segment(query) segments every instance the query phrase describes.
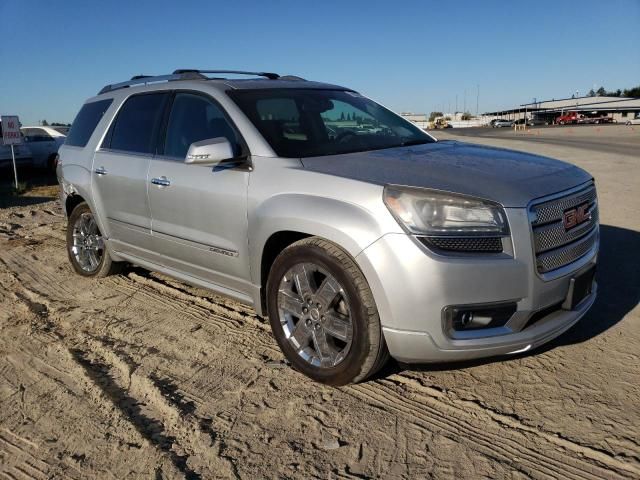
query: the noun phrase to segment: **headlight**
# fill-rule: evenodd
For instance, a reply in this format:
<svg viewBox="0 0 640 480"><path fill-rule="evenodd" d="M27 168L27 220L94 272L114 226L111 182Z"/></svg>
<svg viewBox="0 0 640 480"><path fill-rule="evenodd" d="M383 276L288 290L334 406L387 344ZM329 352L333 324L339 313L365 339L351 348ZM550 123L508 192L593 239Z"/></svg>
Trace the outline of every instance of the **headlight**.
<svg viewBox="0 0 640 480"><path fill-rule="evenodd" d="M509 230L504 209L499 205L489 201L466 196L426 189L387 185L384 190L384 201L388 208L404 229L413 234L431 236L454 236L459 237L476 236L505 236L509 234Z"/></svg>

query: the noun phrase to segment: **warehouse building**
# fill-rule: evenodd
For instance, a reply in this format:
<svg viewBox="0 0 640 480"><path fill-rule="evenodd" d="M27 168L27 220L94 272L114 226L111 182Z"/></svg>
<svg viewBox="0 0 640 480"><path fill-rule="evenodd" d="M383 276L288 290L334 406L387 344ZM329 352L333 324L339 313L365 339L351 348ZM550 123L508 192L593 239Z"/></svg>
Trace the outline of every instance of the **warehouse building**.
<svg viewBox="0 0 640 480"><path fill-rule="evenodd" d="M408 112L402 112L400 115L405 119L410 121L420 128L425 129L429 128L429 120L427 114L420 114Z"/></svg>
<svg viewBox="0 0 640 480"><path fill-rule="evenodd" d="M521 105L516 108L489 112L483 115L489 119L495 118L503 118L514 120L533 117L553 123L554 119L563 114L574 111L589 116L606 115L611 116L617 123L623 123L640 115L640 98L597 96L589 96L587 97L567 98L563 99L539 101Z"/></svg>

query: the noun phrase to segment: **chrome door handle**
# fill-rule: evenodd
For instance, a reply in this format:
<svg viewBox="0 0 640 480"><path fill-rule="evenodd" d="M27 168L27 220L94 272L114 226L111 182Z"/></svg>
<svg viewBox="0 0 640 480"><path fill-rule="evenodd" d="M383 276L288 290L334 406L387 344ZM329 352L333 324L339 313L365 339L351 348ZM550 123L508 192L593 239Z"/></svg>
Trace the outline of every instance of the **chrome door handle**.
<svg viewBox="0 0 640 480"><path fill-rule="evenodd" d="M151 181L152 184L164 187L170 186L171 183L169 179L168 179L164 176L157 178L153 178Z"/></svg>
<svg viewBox="0 0 640 480"><path fill-rule="evenodd" d="M101 166L101 167L95 169L95 173L100 176L106 175L107 173L106 169L105 168Z"/></svg>

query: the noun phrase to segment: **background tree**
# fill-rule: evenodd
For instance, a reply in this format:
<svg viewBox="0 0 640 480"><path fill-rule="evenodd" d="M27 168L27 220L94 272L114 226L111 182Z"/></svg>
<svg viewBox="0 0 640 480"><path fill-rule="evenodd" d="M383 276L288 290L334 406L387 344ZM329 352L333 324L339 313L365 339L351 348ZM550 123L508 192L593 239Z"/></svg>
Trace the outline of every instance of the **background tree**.
<svg viewBox="0 0 640 480"><path fill-rule="evenodd" d="M600 87L596 92L596 95L599 96L606 96L607 94L607 92L604 87Z"/></svg>
<svg viewBox="0 0 640 480"><path fill-rule="evenodd" d="M466 112L462 114L461 119L464 120L469 120L473 117L472 116L469 112Z"/></svg>
<svg viewBox="0 0 640 480"><path fill-rule="evenodd" d="M592 88L588 93L589 98L590 97L592 97L596 96L596 94L594 90Z"/></svg>
<svg viewBox="0 0 640 480"><path fill-rule="evenodd" d="M630 89L625 89L623 92L623 96L628 97L640 97L640 85Z"/></svg>
<svg viewBox="0 0 640 480"><path fill-rule="evenodd" d="M429 117L429 121L431 122L435 120L437 117L441 117L443 116L443 112L431 112Z"/></svg>

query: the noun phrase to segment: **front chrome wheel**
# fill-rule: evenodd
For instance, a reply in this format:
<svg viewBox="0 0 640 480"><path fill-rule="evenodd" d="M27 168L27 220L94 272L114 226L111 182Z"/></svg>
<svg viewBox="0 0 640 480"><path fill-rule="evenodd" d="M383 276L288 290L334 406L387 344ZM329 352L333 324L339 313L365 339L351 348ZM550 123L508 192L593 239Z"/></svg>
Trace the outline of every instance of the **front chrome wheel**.
<svg viewBox="0 0 640 480"><path fill-rule="evenodd" d="M71 253L76 263L84 272L91 273L97 271L101 264L105 253L104 242L92 213L85 212L78 216L73 225Z"/></svg>
<svg viewBox="0 0 640 480"><path fill-rule="evenodd" d="M294 265L285 273L279 285L277 302L279 319L285 337L298 355L308 363L316 367L331 368L341 363L349 352L353 338L353 324L348 298L342 285L328 272L314 263L299 263Z"/></svg>

